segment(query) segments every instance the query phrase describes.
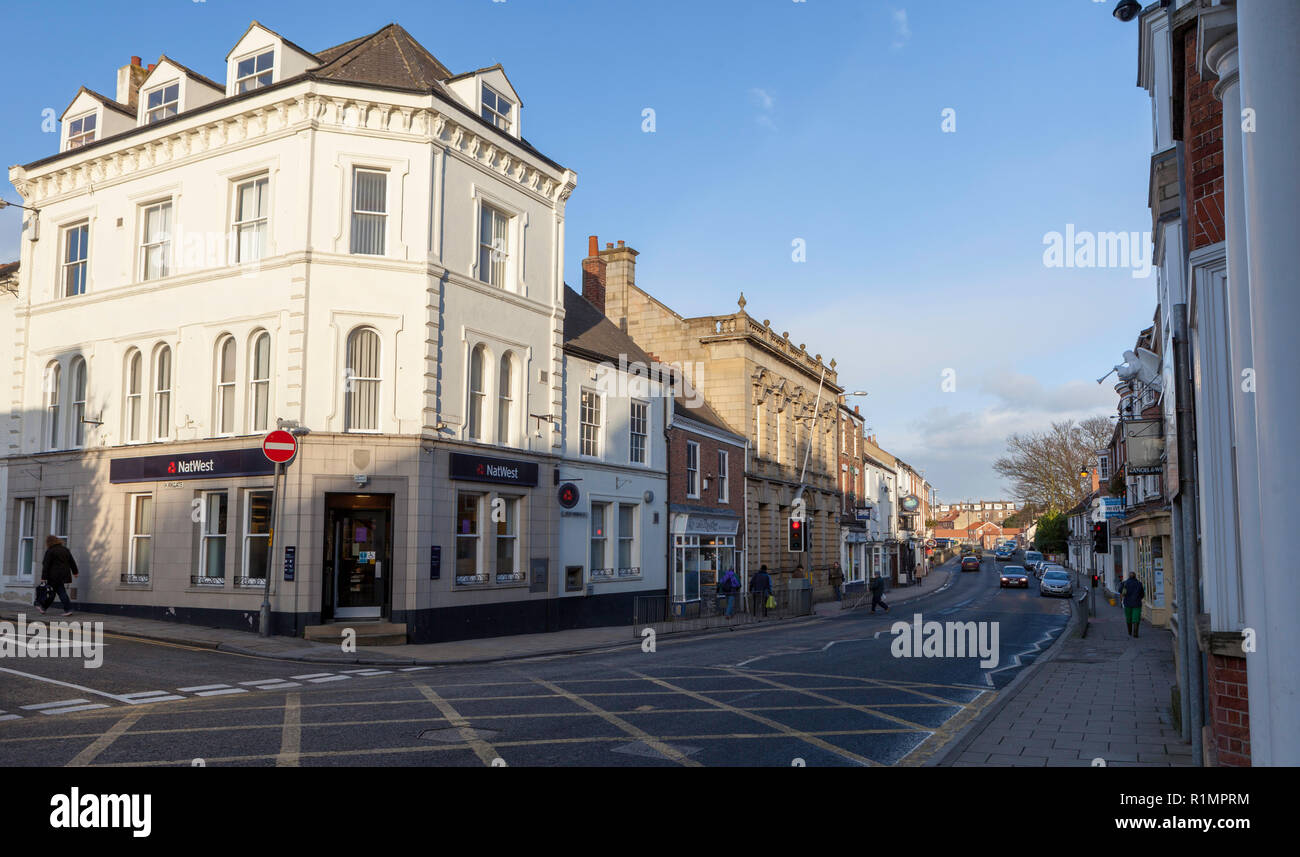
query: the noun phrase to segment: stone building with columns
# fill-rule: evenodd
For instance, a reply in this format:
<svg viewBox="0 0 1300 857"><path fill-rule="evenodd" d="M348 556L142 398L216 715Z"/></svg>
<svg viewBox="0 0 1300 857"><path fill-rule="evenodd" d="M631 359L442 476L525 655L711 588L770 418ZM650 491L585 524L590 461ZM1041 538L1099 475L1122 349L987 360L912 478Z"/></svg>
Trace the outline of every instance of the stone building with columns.
<svg viewBox="0 0 1300 857"><path fill-rule="evenodd" d="M684 318L637 286L635 276L636 251L620 242L600 248L594 235L583 263L583 294L657 360L680 368L732 431L748 439L749 449L744 466L745 499L744 516L747 576L765 564L778 586L788 586L798 565L810 576L816 599L831 596L826 574L841 555L841 497L837 429L841 394L834 359L828 361L770 325L749 315L743 293L734 313ZM811 547L803 554L789 552L789 519L801 507L806 518Z"/></svg>
<svg viewBox="0 0 1300 857"><path fill-rule="evenodd" d="M1163 470L1171 502L1172 561L1178 598L1172 615L1178 660L1180 719L1197 763L1227 765L1300 765L1300 671L1296 667L1300 630L1294 616L1300 597L1286 515L1300 463L1294 428L1300 420L1300 373L1295 372L1295 330L1300 327L1300 293L1295 284L1300 231L1300 164L1294 153L1300 130L1300 5L1290 0L1179 0L1148 5L1139 16L1138 84L1151 95L1153 140L1150 187L1158 308L1167 434Z"/></svg>

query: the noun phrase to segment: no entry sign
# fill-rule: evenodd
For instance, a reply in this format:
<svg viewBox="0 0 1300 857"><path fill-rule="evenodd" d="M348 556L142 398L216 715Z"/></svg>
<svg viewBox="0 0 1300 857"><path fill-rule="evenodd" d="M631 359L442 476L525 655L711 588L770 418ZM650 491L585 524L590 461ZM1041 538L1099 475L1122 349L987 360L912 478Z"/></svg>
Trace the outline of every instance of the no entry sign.
<svg viewBox="0 0 1300 857"><path fill-rule="evenodd" d="M292 459L296 452L296 438L290 433L283 430L276 430L267 434L263 441L262 448L264 454L267 459L276 463L285 463Z"/></svg>

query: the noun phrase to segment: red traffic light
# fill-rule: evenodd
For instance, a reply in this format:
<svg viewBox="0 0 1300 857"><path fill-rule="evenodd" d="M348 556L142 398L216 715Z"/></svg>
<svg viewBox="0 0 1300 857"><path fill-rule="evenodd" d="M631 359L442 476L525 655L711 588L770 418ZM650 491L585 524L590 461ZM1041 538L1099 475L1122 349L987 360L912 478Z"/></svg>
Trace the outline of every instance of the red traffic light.
<svg viewBox="0 0 1300 857"><path fill-rule="evenodd" d="M791 523L792 529L798 530L802 523L797 520L792 520Z"/></svg>

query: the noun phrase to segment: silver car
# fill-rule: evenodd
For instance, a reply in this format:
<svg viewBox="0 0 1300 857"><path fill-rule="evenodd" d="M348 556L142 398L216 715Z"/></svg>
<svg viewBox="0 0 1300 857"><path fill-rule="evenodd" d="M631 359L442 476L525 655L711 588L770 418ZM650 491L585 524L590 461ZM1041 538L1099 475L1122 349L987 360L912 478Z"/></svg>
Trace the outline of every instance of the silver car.
<svg viewBox="0 0 1300 857"><path fill-rule="evenodd" d="M1068 597L1072 595L1072 585L1069 573L1062 569L1046 569L1040 581L1040 596L1054 595Z"/></svg>

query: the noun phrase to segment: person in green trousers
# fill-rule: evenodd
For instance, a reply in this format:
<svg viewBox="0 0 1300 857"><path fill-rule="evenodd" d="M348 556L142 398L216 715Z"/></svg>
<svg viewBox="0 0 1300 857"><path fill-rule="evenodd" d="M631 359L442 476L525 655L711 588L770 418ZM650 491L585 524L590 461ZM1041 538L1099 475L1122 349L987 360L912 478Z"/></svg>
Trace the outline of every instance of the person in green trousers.
<svg viewBox="0 0 1300 857"><path fill-rule="evenodd" d="M1122 603L1129 635L1135 638L1139 636L1138 632L1141 618L1142 602L1145 594L1143 585L1136 577L1135 572L1130 571L1128 577L1122 585L1121 590L1123 598Z"/></svg>

